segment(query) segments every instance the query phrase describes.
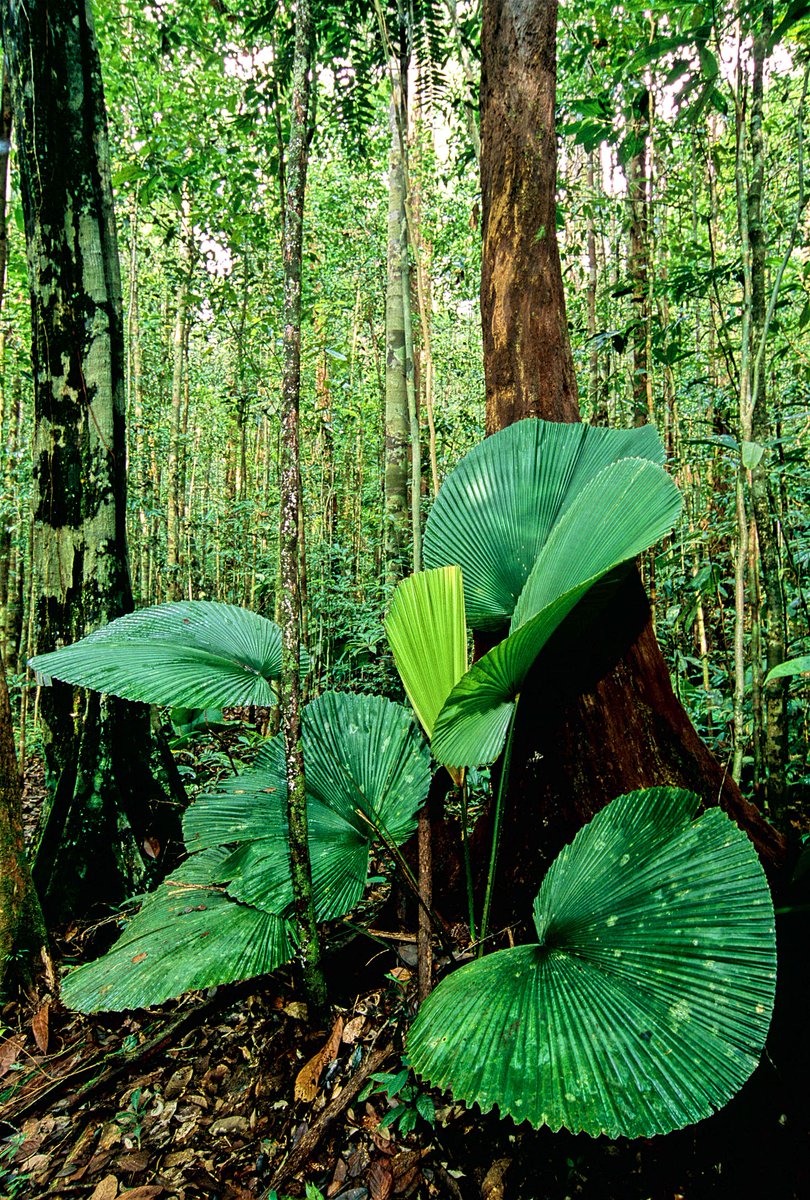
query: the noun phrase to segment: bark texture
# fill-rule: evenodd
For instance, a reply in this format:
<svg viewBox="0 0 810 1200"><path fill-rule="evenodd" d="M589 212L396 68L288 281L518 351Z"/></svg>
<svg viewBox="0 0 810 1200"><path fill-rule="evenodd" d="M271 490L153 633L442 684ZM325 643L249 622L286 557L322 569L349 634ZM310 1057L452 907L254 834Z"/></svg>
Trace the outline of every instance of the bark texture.
<svg viewBox="0 0 810 1200"><path fill-rule="evenodd" d="M316 928L308 838L308 828L301 726L300 650L302 605L300 569L300 527L301 497L299 431L301 355L301 304L302 236L307 167L313 45L312 13L309 0L298 0L295 21L295 44L289 142L287 159L283 249L284 275L284 329L281 420L280 490L280 611L282 634L281 727L285 745L290 853L296 927L303 958L305 985L311 1006L318 1011L326 1005L325 985L320 965L320 946Z"/></svg>
<svg viewBox="0 0 810 1200"><path fill-rule="evenodd" d="M395 74L395 84L389 114L391 137L388 180L388 224L385 349L385 544L387 578L392 584L398 582L407 571L409 523L408 516L408 448L410 435L404 293L408 285L405 221L405 164L400 129L403 107L399 76Z"/></svg>
<svg viewBox="0 0 810 1200"><path fill-rule="evenodd" d="M103 90L91 12L84 0L68 0L56 6L40 0L8 0L3 9L3 32L12 83L31 298L35 420L33 458L34 494L34 616L36 651L45 652L76 639L132 608L125 533L126 471L122 297L111 187ZM115 901L144 882L141 842L150 833L164 846L174 815L154 826L150 804L163 798L148 765L152 742L147 709L79 692L60 684L41 691L49 797L35 875L46 912L61 919L99 899Z"/></svg>
<svg viewBox="0 0 810 1200"><path fill-rule="evenodd" d="M483 255L481 301L487 406L487 433L492 433L522 417L539 416L565 421L579 420L576 383L568 333L556 230L556 145L555 124L557 0L483 0L481 111L481 164Z"/></svg>
<svg viewBox="0 0 810 1200"><path fill-rule="evenodd" d="M21 785L16 757L9 698L2 655L0 655L0 989L12 974L27 982L36 972L36 960L46 951L47 941L41 909L33 883L24 845L23 832Z"/></svg>
<svg viewBox="0 0 810 1200"><path fill-rule="evenodd" d="M641 787L670 784L693 789L709 804L719 802L754 839L767 867L778 867L785 851L780 837L743 798L728 774L701 742L672 689L667 668L653 632L649 606L635 570L580 643L576 660L556 658L552 643L525 686L519 709L496 895L496 921L525 921L545 869L578 828L616 795ZM485 0L482 45L482 179L484 242L482 304L487 387L487 430L492 433L525 416L576 422L579 412L554 226L556 5L538 0Z"/></svg>

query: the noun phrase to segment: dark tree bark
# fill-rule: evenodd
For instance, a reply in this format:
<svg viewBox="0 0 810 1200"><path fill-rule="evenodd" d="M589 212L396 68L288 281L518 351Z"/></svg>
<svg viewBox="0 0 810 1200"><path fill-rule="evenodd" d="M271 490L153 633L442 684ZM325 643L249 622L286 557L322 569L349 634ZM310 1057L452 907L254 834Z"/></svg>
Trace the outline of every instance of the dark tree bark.
<svg viewBox="0 0 810 1200"><path fill-rule="evenodd" d="M635 570L578 646L578 661L555 659L554 645L542 656L523 691L513 751L509 806L503 836L497 914L501 921L527 921L541 877L564 843L609 800L626 791L653 785L684 785L701 795L707 804L719 802L753 838L767 867L775 868L783 862L784 843L753 806L745 802L728 774L700 740L676 697L653 631L649 606ZM556 146L555 119L556 0L484 0L482 47L482 200L484 239L482 305L487 393L487 431L492 433L525 416L576 422L579 412L555 231Z"/></svg>
<svg viewBox="0 0 810 1200"><path fill-rule="evenodd" d="M111 187L103 89L91 12L84 0L65 0L57 6L41 0L7 0L3 7L3 35L12 84L29 273L35 413L34 446L34 615L38 653L77 639L132 608L125 530L126 469L122 298ZM61 684L43 690L41 701L49 795L34 875L47 916L62 918L99 900L115 901L143 884L146 868L141 850L150 833L163 845L176 824L171 806L156 823L152 807L165 799L148 762L157 756L146 708L98 698Z"/></svg>
<svg viewBox="0 0 810 1200"><path fill-rule="evenodd" d="M47 938L38 897L34 887L24 845L21 786L13 734L11 713L3 659L0 653L0 989L13 976L26 983L37 974L47 956Z"/></svg>

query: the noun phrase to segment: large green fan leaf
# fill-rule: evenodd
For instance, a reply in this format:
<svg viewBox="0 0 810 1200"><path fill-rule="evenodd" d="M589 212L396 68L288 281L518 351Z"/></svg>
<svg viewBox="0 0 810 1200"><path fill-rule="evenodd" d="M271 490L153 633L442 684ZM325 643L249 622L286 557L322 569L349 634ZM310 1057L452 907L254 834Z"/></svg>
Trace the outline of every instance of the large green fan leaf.
<svg viewBox="0 0 810 1200"><path fill-rule="evenodd" d="M430 780L429 754L408 713L400 706L379 697L327 692L304 710L303 742L308 803L309 843L317 917L322 920L338 917L358 904L366 883L370 845L377 830L398 844L413 832L416 813L425 800ZM236 844L236 849L222 864L217 880L228 884L228 895L287 915L292 902L286 808L286 781L282 738L276 737L264 747L254 768L222 785L221 792L198 798L184 818L184 836L189 850Z"/></svg>
<svg viewBox="0 0 810 1200"><path fill-rule="evenodd" d="M309 844L316 918L323 921L340 917L355 907L362 897L368 873L369 857L369 839L361 834L341 816L326 806L310 799L308 803ZM274 835L241 844L223 864L221 878L228 881L227 894L248 903L258 903L291 918L293 901L289 848L286 825L286 812L279 812L268 821L268 830L274 825Z"/></svg>
<svg viewBox="0 0 810 1200"><path fill-rule="evenodd" d="M546 875L534 908L540 944L497 952L446 977L422 1008L408 1036L408 1055L414 1069L434 1086L451 1089L457 1098L537 1125L615 1136L649 1136L677 1129L710 1115L736 1093L755 1068L764 1045L773 1006L776 970L773 908L764 874L750 840L717 808L696 817L698 799L687 792L664 788L632 793L612 802L565 848Z"/></svg>
<svg viewBox="0 0 810 1200"><path fill-rule="evenodd" d="M366 837L370 826L398 844L415 830L416 813L424 802L430 782L430 754L410 715L402 706L377 696L330 692L317 698L306 708L303 739L307 794L339 813Z"/></svg>
<svg viewBox="0 0 810 1200"><path fill-rule="evenodd" d="M646 460L625 458L604 468L579 491L542 546L514 610L511 634L475 663L450 694L434 726L433 751L438 760L460 767L492 762L501 751L516 697L535 659L557 628L595 583L657 541L673 526L680 510L680 496L674 483L661 468Z"/></svg>
<svg viewBox="0 0 810 1200"><path fill-rule="evenodd" d="M467 634L461 569L454 565L417 573L403 580L396 588L385 623L385 629L398 671L415 712L428 737L432 736L435 721L451 690L467 670Z"/></svg>
<svg viewBox="0 0 810 1200"><path fill-rule="evenodd" d="M209 601L185 601L154 606L124 616L71 646L32 658L31 665L38 674L136 701L201 708L276 703L272 681L278 678L281 668L281 635L278 625L241 607Z"/></svg>
<svg viewBox="0 0 810 1200"><path fill-rule="evenodd" d="M589 480L610 464L628 456L662 463L664 454L657 432L650 426L629 430L611 430L598 427L526 419L513 424L475 447L446 479L430 513L425 533L424 554L428 568L458 563L462 568L467 619L475 629L498 629L509 620L540 551L557 522Z"/></svg>
<svg viewBox="0 0 810 1200"><path fill-rule="evenodd" d="M245 979L273 971L292 956L291 930L280 916L230 898L214 882L227 852L213 849L194 856L165 881L128 923L117 945L99 959L67 974L62 985L62 998L67 1006L86 1012L113 1011L150 1006L190 991Z"/></svg>

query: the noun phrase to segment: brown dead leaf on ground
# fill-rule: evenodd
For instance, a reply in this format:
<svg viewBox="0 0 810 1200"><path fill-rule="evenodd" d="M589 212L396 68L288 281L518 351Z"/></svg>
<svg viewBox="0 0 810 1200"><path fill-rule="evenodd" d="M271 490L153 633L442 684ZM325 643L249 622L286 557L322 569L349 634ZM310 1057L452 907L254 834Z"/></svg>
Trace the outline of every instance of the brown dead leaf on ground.
<svg viewBox="0 0 810 1200"><path fill-rule="evenodd" d="M98 1184L90 1197L90 1200L115 1200L118 1195L118 1179L113 1175L106 1175Z"/></svg>
<svg viewBox="0 0 810 1200"><path fill-rule="evenodd" d="M372 1163L367 1176L367 1183L371 1200L388 1200L393 1191L394 1181L390 1158L379 1158Z"/></svg>
<svg viewBox="0 0 810 1200"><path fill-rule="evenodd" d="M366 1018L362 1015L358 1015L347 1022L343 1031L342 1038L343 1043L350 1045L354 1044L366 1023Z"/></svg>
<svg viewBox="0 0 810 1200"><path fill-rule="evenodd" d="M31 1028L37 1046L43 1054L47 1054L49 1042L49 1025L50 1001L46 1001L33 1016L31 1022Z"/></svg>
<svg viewBox="0 0 810 1200"><path fill-rule="evenodd" d="M336 1057L339 1049L344 1028L343 1016L339 1016L336 1021L327 1041L320 1051L309 1060L297 1075L295 1084L294 1095L296 1100L309 1103L313 1101L318 1092L318 1082L324 1067Z"/></svg>
<svg viewBox="0 0 810 1200"><path fill-rule="evenodd" d="M165 1192L165 1188L161 1185L143 1185L121 1193L117 1200L155 1200Z"/></svg>
<svg viewBox="0 0 810 1200"><path fill-rule="evenodd" d="M494 1162L487 1173L482 1184L482 1194L483 1200L504 1200L504 1178L512 1160L508 1158L501 1158Z"/></svg>
<svg viewBox="0 0 810 1200"><path fill-rule="evenodd" d="M16 1061L23 1049L23 1043L18 1039L13 1037L7 1039L0 1044L0 1079L9 1071Z"/></svg>

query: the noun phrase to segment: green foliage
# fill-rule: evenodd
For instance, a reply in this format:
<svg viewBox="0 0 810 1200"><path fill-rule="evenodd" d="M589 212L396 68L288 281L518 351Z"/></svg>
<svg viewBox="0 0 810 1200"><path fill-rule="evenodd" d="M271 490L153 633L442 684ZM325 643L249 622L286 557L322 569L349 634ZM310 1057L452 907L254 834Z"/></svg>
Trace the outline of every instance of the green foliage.
<svg viewBox="0 0 810 1200"><path fill-rule="evenodd" d="M396 1128L403 1136L412 1132L420 1119L432 1126L435 1120L435 1109L432 1098L414 1082L410 1069L407 1065L403 1065L403 1069L397 1072L381 1072L372 1074L369 1082L360 1094L359 1101L363 1102L373 1095L385 1096L392 1105L380 1120L380 1128Z"/></svg>
<svg viewBox="0 0 810 1200"><path fill-rule="evenodd" d="M192 856L147 899L138 914L127 923L115 947L99 959L67 973L62 983L63 1003L84 1012L117 1011L157 1004L186 992L269 973L290 958L293 949L288 923L276 913L231 899L216 881L227 850L214 849Z"/></svg>
<svg viewBox="0 0 810 1200"><path fill-rule="evenodd" d="M432 737L436 720L451 690L467 670L467 636L461 567L449 566L421 572L402 581L396 589L385 623L385 630L408 697L428 738Z"/></svg>
<svg viewBox="0 0 810 1200"><path fill-rule="evenodd" d="M458 768L492 762L500 753L524 679L544 645L594 585L662 537L673 525L681 508L677 488L655 461L663 453L654 429L619 431L523 420L487 440L464 459L446 481L431 512L425 539L426 562L461 564L468 618L475 628L499 627L511 616L510 634L474 664L453 688L435 721L432 743L435 757Z"/></svg>
<svg viewBox="0 0 810 1200"><path fill-rule="evenodd" d="M279 736L268 742L252 770L235 777L218 792L200 797L186 815L183 829L190 858L149 897L110 952L66 975L63 986L64 1003L83 1011L115 1010L152 1005L188 991L271 972L291 957L294 945L283 739ZM367 882L371 844L380 840L386 846L404 841L415 828L415 814L424 801L430 780L428 753L409 715L399 706L378 697L326 693L304 709L303 736L309 822L309 842L317 917L323 921L344 915L360 901Z"/></svg>
<svg viewBox="0 0 810 1200"><path fill-rule="evenodd" d="M424 1004L407 1038L409 1061L418 1075L487 1111L494 1106L517 1121L610 1136L649 1136L674 1130L711 1114L737 1092L755 1067L764 1044L772 1012L776 973L773 910L764 874L750 841L718 808L697 817L698 798L686 792L663 788L633 793L613 801L560 854L544 880L533 909L538 943L492 954L449 975Z"/></svg>
<svg viewBox="0 0 810 1200"><path fill-rule="evenodd" d="M281 672L281 633L277 625L240 607L207 601L186 601L150 607L124 616L69 647L34 657L30 664L38 674L136 701L158 704L204 708L256 704L275 704L276 694L274 684Z"/></svg>

